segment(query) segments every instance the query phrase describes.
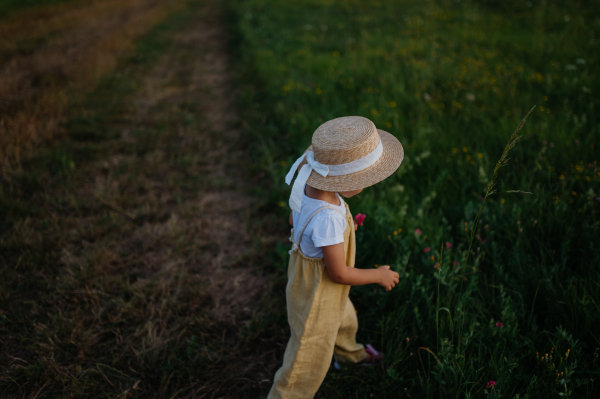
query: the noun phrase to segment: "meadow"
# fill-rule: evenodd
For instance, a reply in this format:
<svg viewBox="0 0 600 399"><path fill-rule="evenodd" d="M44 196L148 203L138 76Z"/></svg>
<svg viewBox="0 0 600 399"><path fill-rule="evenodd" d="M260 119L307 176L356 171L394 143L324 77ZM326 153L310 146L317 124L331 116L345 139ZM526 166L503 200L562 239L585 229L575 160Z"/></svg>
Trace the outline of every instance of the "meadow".
<svg viewBox="0 0 600 399"><path fill-rule="evenodd" d="M352 288L350 295L359 311L359 340L377 345L388 355L380 368L349 367L329 373L317 398L479 397L501 398L597 397L600 393L598 349L600 342L600 170L597 163L600 134L599 101L600 7L592 2L532 1L305 1L251 0L234 2L240 45L240 99L257 158L254 170L263 183L257 190L285 220L289 211L284 173L309 144L312 132L324 121L344 115L362 115L400 139L405 149L405 159L396 174L348 201L353 213L366 213L366 220L357 237L357 266L365 269L388 263L401 274L400 283L390 294L374 286ZM513 131L532 107L536 105L498 174L496 192L483 201L495 167ZM273 273L284 276L287 265L287 244L278 244Z"/></svg>
<svg viewBox="0 0 600 399"><path fill-rule="evenodd" d="M378 367L346 367L328 374L317 398L593 398L599 396L600 298L600 172L597 154L600 135L599 101L600 7L593 1L408 0L394 1L175 0L10 0L0 5L0 308L0 396L14 398L94 397L221 398L266 397L289 335L283 302L286 282L289 187L283 181L289 167L309 144L312 133L324 121L344 115L362 115L401 140L406 156L397 173L348 201L352 212L368 215L357 236L357 267L368 268L388 264L401 274L400 284L389 294L375 285L351 289L361 326L358 339L382 349L387 357ZM512 133L535 105L495 181L497 192L486 198L486 190Z"/></svg>

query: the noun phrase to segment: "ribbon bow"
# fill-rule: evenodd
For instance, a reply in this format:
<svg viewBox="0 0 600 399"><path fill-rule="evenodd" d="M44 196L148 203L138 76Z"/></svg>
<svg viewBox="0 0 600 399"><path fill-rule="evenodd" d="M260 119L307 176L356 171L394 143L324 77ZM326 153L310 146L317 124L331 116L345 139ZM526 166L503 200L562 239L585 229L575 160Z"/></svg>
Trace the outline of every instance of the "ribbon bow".
<svg viewBox="0 0 600 399"><path fill-rule="evenodd" d="M285 182L290 185L296 171L301 162L306 159L307 163L300 170L293 186L291 195L289 200L289 204L292 210L299 213L300 212L303 192L304 187L309 177L313 170L320 174L321 176L326 177L329 173L329 166L322 164L315 160L313 151L307 151L295 161L287 175L286 174Z"/></svg>

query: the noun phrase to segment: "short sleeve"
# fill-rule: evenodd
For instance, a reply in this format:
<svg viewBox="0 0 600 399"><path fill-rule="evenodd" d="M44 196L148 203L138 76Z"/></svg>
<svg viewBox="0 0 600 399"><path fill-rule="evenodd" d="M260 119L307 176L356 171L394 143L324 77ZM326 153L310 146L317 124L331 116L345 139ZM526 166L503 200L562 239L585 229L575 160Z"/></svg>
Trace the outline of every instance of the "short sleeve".
<svg viewBox="0 0 600 399"><path fill-rule="evenodd" d="M346 226L346 219L336 211L326 209L320 212L314 217L312 225L312 240L315 247L320 247L338 244L344 242L344 233Z"/></svg>

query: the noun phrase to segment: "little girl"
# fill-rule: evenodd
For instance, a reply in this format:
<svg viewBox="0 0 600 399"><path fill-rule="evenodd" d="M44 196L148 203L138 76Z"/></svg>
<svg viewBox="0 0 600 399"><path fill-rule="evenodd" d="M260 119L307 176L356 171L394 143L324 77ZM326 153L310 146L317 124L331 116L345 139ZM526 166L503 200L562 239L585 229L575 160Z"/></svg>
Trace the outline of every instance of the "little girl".
<svg viewBox="0 0 600 399"><path fill-rule="evenodd" d="M369 364L381 359L382 355L371 346L365 347L355 341L358 324L354 307L348 297L350 286L377 283L389 291L399 282L399 275L386 266L375 269L355 269L355 231L357 227L342 196L349 198L394 173L403 159L403 149L399 141L389 133L377 129L371 121L362 117L342 117L324 123L313 134L311 146L294 164L286 177L286 183L290 184L296 171L301 167L293 187L289 202L291 208L290 223L293 227L290 239L293 243L288 269L288 282L286 290L288 318L291 334L284 356L283 365L277 372L268 398L298 399L313 398L326 375L333 354L336 361Z"/></svg>

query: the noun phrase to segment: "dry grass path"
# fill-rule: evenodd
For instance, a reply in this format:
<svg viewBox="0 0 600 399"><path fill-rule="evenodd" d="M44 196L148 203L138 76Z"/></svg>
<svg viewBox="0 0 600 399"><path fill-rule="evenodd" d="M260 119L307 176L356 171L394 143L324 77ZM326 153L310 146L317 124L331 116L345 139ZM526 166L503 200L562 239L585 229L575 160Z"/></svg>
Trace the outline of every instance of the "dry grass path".
<svg viewBox="0 0 600 399"><path fill-rule="evenodd" d="M227 34L220 3L213 1L206 3L193 2L140 44L136 55L127 62L76 111L64 126L65 139L43 151L15 171L8 171L1 180L0 211L5 220L0 234L0 397L155 397L226 398L257 397L268 390L276 356L268 323L281 315L269 313L269 280L264 274L264 253L275 235L256 219L257 200L252 194L246 167L250 160L243 148L227 47ZM148 65L139 62L140 58L155 59Z"/></svg>
<svg viewBox="0 0 600 399"><path fill-rule="evenodd" d="M58 136L60 123L68 112L69 101L74 97L87 94L97 83L99 79L114 70L122 56L131 50L135 42L151 28L186 3L182 0L98 0L84 1L80 0L13 12L10 16L0 20L0 166L15 168L34 148Z"/></svg>

